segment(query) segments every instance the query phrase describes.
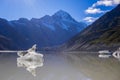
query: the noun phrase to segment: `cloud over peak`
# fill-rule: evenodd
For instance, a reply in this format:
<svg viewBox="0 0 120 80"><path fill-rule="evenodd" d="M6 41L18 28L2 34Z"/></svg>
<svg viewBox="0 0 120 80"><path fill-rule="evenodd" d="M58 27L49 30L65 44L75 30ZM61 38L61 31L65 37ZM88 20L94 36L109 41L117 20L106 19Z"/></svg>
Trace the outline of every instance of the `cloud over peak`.
<svg viewBox="0 0 120 80"><path fill-rule="evenodd" d="M97 18L91 17L87 17L83 19L85 21L89 23L91 23L98 19L98 16Z"/></svg>

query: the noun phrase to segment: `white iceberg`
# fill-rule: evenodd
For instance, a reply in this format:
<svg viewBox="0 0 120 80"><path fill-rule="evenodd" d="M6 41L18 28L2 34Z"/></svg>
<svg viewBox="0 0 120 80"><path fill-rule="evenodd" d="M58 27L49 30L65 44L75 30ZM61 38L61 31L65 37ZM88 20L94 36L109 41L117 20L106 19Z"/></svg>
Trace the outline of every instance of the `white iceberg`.
<svg viewBox="0 0 120 80"><path fill-rule="evenodd" d="M30 74L31 72L33 76L36 76L36 71L34 70L38 67L42 67L43 65L44 60L43 59L43 54L38 53L34 50L36 50L36 45L34 45L34 46L25 52L21 52L23 51L17 53L19 57L17 59L17 65L18 67L22 67L26 68L26 70L30 72Z"/></svg>
<svg viewBox="0 0 120 80"><path fill-rule="evenodd" d="M112 56L120 60L120 48L117 48L119 49L112 53L114 54L111 55L114 55Z"/></svg>

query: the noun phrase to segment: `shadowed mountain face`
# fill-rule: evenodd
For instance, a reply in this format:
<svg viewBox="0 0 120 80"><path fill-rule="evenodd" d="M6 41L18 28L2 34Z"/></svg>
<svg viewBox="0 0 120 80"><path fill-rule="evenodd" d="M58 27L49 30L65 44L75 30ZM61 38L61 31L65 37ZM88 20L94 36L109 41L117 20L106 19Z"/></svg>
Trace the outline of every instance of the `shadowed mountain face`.
<svg viewBox="0 0 120 80"><path fill-rule="evenodd" d="M69 50L95 50L108 49L113 50L119 47L120 45L120 5L118 5L118 6L109 12L108 12L97 20L92 24L85 29L75 36L70 40L69 39L68 43L64 44L64 49L65 47Z"/></svg>
<svg viewBox="0 0 120 80"><path fill-rule="evenodd" d="M10 46L10 42L9 44L10 41L5 37L0 35L0 50L3 49L9 49L7 48L11 49ZM6 48L6 46L7 46L7 47Z"/></svg>
<svg viewBox="0 0 120 80"><path fill-rule="evenodd" d="M0 35L5 37L7 41L5 42L8 42L12 44L12 49L25 49L33 45L33 44L37 44L39 48L40 47L49 47L59 45L65 42L78 33L86 27L86 23L85 25L84 23L75 21L67 12L61 10L55 13L55 14L51 16L47 15L39 19L33 18L30 20L29 20L25 18L21 18L18 20L8 21L4 19L0 19ZM0 44L6 46L7 49L8 45L4 45L4 44L0 42ZM1 40L5 41L2 39L1 39ZM1 48L3 49L2 46ZM9 47L8 49L10 49Z"/></svg>
<svg viewBox="0 0 120 80"><path fill-rule="evenodd" d="M1 39L0 44L0 48L3 49L9 49L20 48L21 45L22 47L25 42L24 39L25 41L25 37L24 37L15 30L10 23L9 21L8 23L8 21L4 19L0 19L0 38L1 36L0 41Z"/></svg>

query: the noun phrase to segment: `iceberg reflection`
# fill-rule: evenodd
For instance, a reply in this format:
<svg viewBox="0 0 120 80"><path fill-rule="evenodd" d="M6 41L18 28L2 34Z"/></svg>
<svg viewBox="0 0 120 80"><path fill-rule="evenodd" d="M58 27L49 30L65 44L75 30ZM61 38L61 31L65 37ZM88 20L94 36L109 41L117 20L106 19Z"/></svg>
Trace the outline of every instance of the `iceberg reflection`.
<svg viewBox="0 0 120 80"><path fill-rule="evenodd" d="M35 44L32 48L31 48L26 52L19 52L17 53L19 57L17 59L17 65L18 67L22 67L26 68L26 70L30 72L30 74L31 72L33 76L36 76L36 70L34 70L38 67L42 67L43 65L43 60L44 62L43 58L43 54L42 54L35 52L36 46Z"/></svg>

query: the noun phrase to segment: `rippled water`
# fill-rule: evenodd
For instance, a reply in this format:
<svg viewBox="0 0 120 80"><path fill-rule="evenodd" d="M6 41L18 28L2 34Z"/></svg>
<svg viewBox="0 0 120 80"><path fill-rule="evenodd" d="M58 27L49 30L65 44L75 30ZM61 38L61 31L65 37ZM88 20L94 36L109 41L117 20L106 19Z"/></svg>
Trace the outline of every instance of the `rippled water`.
<svg viewBox="0 0 120 80"><path fill-rule="evenodd" d="M44 63L43 67L37 68L36 71L36 77L35 77L29 72L24 68L20 67L17 67L17 57L15 53L14 54L10 53L0 54L0 80L120 80L120 61L116 59L111 57L112 58L97 58L99 57L95 54L78 52L62 53L57 53L53 52L47 53L44 52Z"/></svg>

